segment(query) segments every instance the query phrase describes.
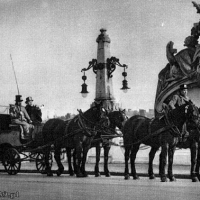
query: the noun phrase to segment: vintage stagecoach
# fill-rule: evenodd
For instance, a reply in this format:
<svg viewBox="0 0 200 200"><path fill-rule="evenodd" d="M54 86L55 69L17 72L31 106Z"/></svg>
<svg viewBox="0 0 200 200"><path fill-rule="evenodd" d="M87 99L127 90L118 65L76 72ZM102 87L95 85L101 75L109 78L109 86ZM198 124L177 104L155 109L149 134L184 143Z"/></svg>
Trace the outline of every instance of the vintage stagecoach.
<svg viewBox="0 0 200 200"><path fill-rule="evenodd" d="M11 118L9 114L0 114L0 160L4 166L5 169L8 174L13 175L17 174L20 170L21 166L21 162L26 161L35 161L36 165L36 169L40 172L43 173L45 168L44 159L44 149L41 147L45 145L44 144L42 136L42 129L43 125L44 124L40 123L35 124L34 129L35 130L31 133L35 135L35 140L34 142L30 142L24 141L21 137L22 132L23 130L22 126L17 125L13 125L11 122ZM52 164L52 157L51 153L49 158L51 161L50 163Z"/></svg>

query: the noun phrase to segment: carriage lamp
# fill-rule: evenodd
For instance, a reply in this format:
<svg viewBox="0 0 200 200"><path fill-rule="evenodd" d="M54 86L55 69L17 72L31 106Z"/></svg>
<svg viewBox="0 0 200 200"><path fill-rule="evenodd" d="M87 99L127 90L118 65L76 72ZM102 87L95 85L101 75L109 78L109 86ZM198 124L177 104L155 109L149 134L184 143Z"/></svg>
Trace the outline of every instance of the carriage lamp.
<svg viewBox="0 0 200 200"><path fill-rule="evenodd" d="M83 74L82 79L84 82L82 85L82 89L81 93L83 98L86 98L88 93L87 88L87 84L85 82L87 78L85 74L85 70L84 72L84 76Z"/></svg>
<svg viewBox="0 0 200 200"><path fill-rule="evenodd" d="M123 90L124 93L127 93L128 89L130 89L128 86L128 81L126 80L127 72L125 72L126 65L125 67L124 65L124 73L123 71L122 75L124 78L123 82L122 80L122 86L124 86L120 89Z"/></svg>

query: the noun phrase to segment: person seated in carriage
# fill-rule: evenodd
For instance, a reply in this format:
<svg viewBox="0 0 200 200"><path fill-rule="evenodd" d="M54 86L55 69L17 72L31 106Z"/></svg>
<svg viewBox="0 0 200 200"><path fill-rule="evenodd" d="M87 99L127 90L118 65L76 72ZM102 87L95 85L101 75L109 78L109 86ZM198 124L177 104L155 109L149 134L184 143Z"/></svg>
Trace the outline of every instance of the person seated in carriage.
<svg viewBox="0 0 200 200"><path fill-rule="evenodd" d="M174 109L178 106L180 106L186 104L187 102L191 101L189 97L188 96L188 86L185 84L181 84L183 85L180 85L178 94L173 95L173 96L168 105L170 109ZM182 131L182 137L184 137L185 138L189 136L189 132L187 131L186 122L183 126Z"/></svg>
<svg viewBox="0 0 200 200"><path fill-rule="evenodd" d="M25 108L29 116L31 117L32 113L33 104L33 100L32 97L27 97L25 102L26 104Z"/></svg>
<svg viewBox="0 0 200 200"><path fill-rule="evenodd" d="M23 131L21 137L26 140L28 139L29 141L31 138L31 133L34 128L35 127L31 124L32 122L29 115L28 114L25 108L25 107L22 106L21 103L23 100L21 95L16 95L16 101L15 105L10 106L9 112L11 117L11 120L12 124L21 125L23 127Z"/></svg>

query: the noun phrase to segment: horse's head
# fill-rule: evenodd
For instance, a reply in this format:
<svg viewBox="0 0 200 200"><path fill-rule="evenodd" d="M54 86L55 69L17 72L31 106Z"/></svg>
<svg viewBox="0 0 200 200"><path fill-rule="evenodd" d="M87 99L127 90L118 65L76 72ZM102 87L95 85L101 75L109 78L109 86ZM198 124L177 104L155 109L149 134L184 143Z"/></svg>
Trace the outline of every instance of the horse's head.
<svg viewBox="0 0 200 200"><path fill-rule="evenodd" d="M94 102L93 106L88 110L84 113L87 118L94 123L98 123L103 126L108 126L110 124L108 116L108 112L106 110L103 106L103 102Z"/></svg>
<svg viewBox="0 0 200 200"><path fill-rule="evenodd" d="M117 127L121 130L124 124L128 118L126 115L125 110L118 109L120 110L116 111L113 111L108 114L108 115L110 122L110 126L111 128L115 128Z"/></svg>
<svg viewBox="0 0 200 200"><path fill-rule="evenodd" d="M192 101L188 101L190 102L186 105L185 109L187 122L189 125L190 126L194 127L195 128L200 128L200 123L199 112L199 108L192 103Z"/></svg>

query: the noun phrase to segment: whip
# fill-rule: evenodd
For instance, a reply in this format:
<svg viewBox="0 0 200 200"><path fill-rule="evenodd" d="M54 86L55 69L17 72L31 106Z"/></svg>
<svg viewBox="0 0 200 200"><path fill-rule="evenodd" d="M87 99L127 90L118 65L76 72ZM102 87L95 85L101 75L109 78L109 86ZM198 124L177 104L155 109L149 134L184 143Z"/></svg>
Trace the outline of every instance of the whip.
<svg viewBox="0 0 200 200"><path fill-rule="evenodd" d="M18 93L19 96L19 89L16 75L13 62L11 54L10 53L10 57L12 64L12 66L14 74L17 87Z"/></svg>

